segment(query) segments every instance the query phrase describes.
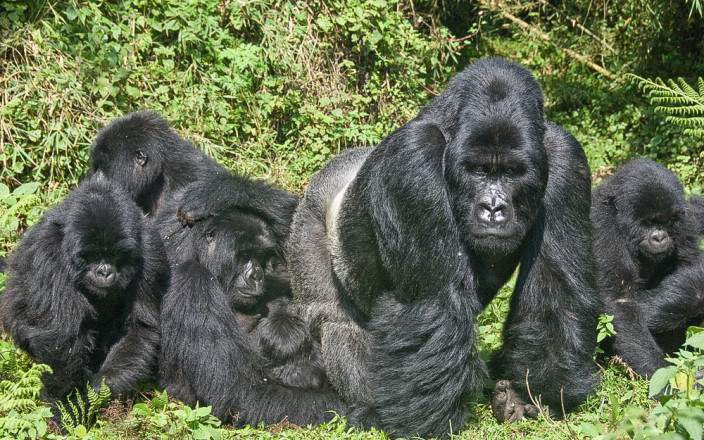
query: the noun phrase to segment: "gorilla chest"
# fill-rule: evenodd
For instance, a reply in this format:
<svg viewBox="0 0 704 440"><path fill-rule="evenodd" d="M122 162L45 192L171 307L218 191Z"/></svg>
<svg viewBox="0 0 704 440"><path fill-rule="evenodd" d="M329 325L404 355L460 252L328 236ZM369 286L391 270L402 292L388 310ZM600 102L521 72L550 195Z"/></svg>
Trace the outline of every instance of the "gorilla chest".
<svg viewBox="0 0 704 440"><path fill-rule="evenodd" d="M474 258L472 262L472 267L475 274L479 297L482 307L486 307L496 295L498 291L509 279L518 265L518 258L515 254L504 258L489 260L488 259Z"/></svg>

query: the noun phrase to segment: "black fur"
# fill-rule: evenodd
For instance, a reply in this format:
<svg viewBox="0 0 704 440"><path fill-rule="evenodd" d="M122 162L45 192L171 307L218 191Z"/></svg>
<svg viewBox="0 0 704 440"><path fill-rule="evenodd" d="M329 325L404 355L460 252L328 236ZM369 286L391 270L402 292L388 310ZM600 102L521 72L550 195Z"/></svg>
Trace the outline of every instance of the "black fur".
<svg viewBox="0 0 704 440"><path fill-rule="evenodd" d="M314 177L294 217L288 255L294 298L313 333L321 342L323 359L330 382L355 409L354 423L376 425L395 435L443 435L463 428L469 395L480 391L487 372L475 349L474 319L520 264L520 273L504 332L504 347L493 363L495 375L510 380L524 400L526 375L533 395L557 410L563 400L567 411L581 403L597 382L596 367L592 360L598 303L593 276L589 218L590 174L585 156L578 142L558 126L543 121L543 97L539 86L527 70L501 59L480 60L452 79L443 93L428 104L418 116L372 149L350 150L335 158ZM505 404L524 404L516 399Z"/></svg>
<svg viewBox="0 0 704 440"><path fill-rule="evenodd" d="M329 386L320 354L320 343L312 338L305 321L291 312L288 307L290 300L281 298L267 303L267 315L257 325L253 332L253 339L261 354L266 360L266 367L267 375L278 383L292 387L304 389L321 389Z"/></svg>
<svg viewBox="0 0 704 440"><path fill-rule="evenodd" d="M100 170L110 179L122 185L145 212L155 215L161 205L175 192L201 177L224 171L221 166L181 137L156 113L149 111L141 111L132 113L112 121L99 132L91 148L90 161L90 174Z"/></svg>
<svg viewBox="0 0 704 440"><path fill-rule="evenodd" d="M239 327L226 293L217 281L217 277L196 260L190 260L175 267L172 287L164 299L162 315L162 349L160 359L160 383L171 395L193 406L197 401L212 406L214 415L229 423L272 424L284 420L303 425L323 422L331 417L330 409L344 414L344 409L333 391L303 390L284 386L267 381L266 362L253 345L249 335Z"/></svg>
<svg viewBox="0 0 704 440"><path fill-rule="evenodd" d="M698 234L695 220L689 212L682 187L674 174L662 166L647 160L634 160L623 166L595 191L591 214L594 231L594 246L598 272L598 286L604 302L606 313L613 315L616 334L613 341L613 351L624 359L638 374L651 377L655 370L666 365L663 354L676 348L684 339L686 327L701 320L704 315L704 266L701 252L698 247Z"/></svg>
<svg viewBox="0 0 704 440"><path fill-rule="evenodd" d="M698 196L692 196L688 201L688 206L691 213L693 217L694 222L696 226L696 230L699 235L704 235L704 197Z"/></svg>
<svg viewBox="0 0 704 440"><path fill-rule="evenodd" d="M316 364L306 327L279 302L290 294L287 272L283 264L281 244L288 234L288 223L297 202L295 196L230 175L219 175L189 186L164 205L157 218L158 227L164 232L165 243L175 274L162 311L162 349L160 357L160 383L174 396L189 404L199 402L212 406L215 415L228 422L256 424L260 422L275 423L287 418L291 422L299 424L319 423L330 418L329 410L345 413L337 393L329 389L313 390L282 386L278 381L287 385L323 388L318 382L322 371ZM250 336L241 325L242 315L269 314L253 324L254 330ZM246 283L247 269L253 265L264 270L262 283ZM202 214L191 216L195 209L182 207L189 201L194 201ZM308 363L298 364L299 359L311 355ZM181 226L186 212L190 226ZM221 200L222 194L229 194L233 197Z"/></svg>
<svg viewBox="0 0 704 440"><path fill-rule="evenodd" d="M158 216L157 223L165 238L165 243L169 257L175 261L184 256L190 255L196 250L189 248L193 243L189 227L200 221L222 217L240 216L240 220L252 225L250 229L263 227L266 233L266 242L272 243L279 258L284 259L284 244L290 232L290 224L299 200L295 195L274 187L266 182L251 180L220 168L215 172L203 176L183 189L175 192L163 206L164 213Z"/></svg>
<svg viewBox="0 0 704 440"><path fill-rule="evenodd" d="M142 212L122 189L109 183L99 174L80 184L62 203L45 214L38 224L27 232L10 258L6 292L2 295L1 314L4 329L10 333L18 346L24 349L38 362L50 365L54 373L44 377L45 398L60 399L75 388L82 392L88 382L97 387L103 378L117 398L134 390L138 382L150 378L155 373L159 340L158 322L161 295L168 281L168 267L163 247L158 235L144 223Z"/></svg>

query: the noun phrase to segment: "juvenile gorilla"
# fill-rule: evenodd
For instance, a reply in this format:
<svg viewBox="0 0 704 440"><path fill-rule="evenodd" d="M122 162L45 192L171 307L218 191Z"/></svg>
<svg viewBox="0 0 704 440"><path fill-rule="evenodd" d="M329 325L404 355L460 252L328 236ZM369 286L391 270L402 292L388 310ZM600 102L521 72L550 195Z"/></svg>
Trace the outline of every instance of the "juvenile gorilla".
<svg viewBox="0 0 704 440"><path fill-rule="evenodd" d="M616 334L613 341L613 351L624 359L638 374L649 377L659 368L665 366L664 353L674 349L683 342L686 327L704 318L704 269L702 252L698 249L698 233L693 219L688 211L682 187L674 174L656 163L645 160L634 160L621 168L595 191L591 214L594 230L594 247L598 273L597 282L607 313L613 315Z"/></svg>
<svg viewBox="0 0 704 440"><path fill-rule="evenodd" d="M493 362L495 376L510 380L515 392L506 394L505 382L497 392L505 394L496 413L502 419L515 419L514 413L535 415L534 407L524 404L526 377L533 395L551 407L571 409L584 400L597 381L593 357L598 300L593 279L589 216L590 172L580 144L560 127L543 121L543 92L528 71L515 64L496 58L478 61L451 80L444 92L430 102L416 118L390 135L375 148L346 151L315 175L294 217L288 255L294 297L314 336L320 339L327 378L354 410L353 423L378 426L396 436L442 436L463 426L469 395L480 391L487 372L475 349L474 319L520 264L520 272L504 331L504 346Z"/></svg>
<svg viewBox="0 0 704 440"><path fill-rule="evenodd" d="M253 335L255 346L259 347L268 361L269 372L283 384L306 388L323 386L324 374L318 365L316 353L310 342L310 336L301 320L288 312L286 298L290 298L290 282L285 262L283 245L288 237L291 220L299 199L287 192L275 188L263 182L252 181L228 172L222 172L204 177L175 194L172 201L167 202L157 219L158 227L163 231L167 252L173 262L184 262L198 254L212 272L220 272L236 278L237 282L225 290L230 296L230 302L240 327ZM195 232L206 227L208 239L215 232L223 232L221 253L201 254L203 244ZM212 268L224 260L229 267ZM312 368L300 368L293 365L308 366ZM198 228L190 228L200 223ZM304 375L302 369L310 373ZM273 313L267 316L271 308Z"/></svg>
<svg viewBox="0 0 704 440"><path fill-rule="evenodd" d="M10 259L6 291L1 298L0 313L4 329L10 333L18 346L27 351L35 361L51 365L54 374L44 376L45 396L51 400L60 399L75 389L83 391L88 383L98 387L103 378L115 396L123 396L133 390L138 382L151 377L156 372L159 338L158 323L161 294L168 282L168 267L162 243L157 234L144 224L142 212L122 189L109 183L99 174L82 183L27 232Z"/></svg>
<svg viewBox="0 0 704 440"><path fill-rule="evenodd" d="M156 113L149 111L141 111L132 113L114 120L99 132L91 148L90 161L90 173L101 171L111 180L123 186L142 209L150 215L154 215L167 199L176 191L204 176L224 172L223 168L205 154L181 137Z"/></svg>
<svg viewBox="0 0 704 440"><path fill-rule="evenodd" d="M302 321L287 312L283 301L290 291L285 267L282 263L279 243L269 220L250 209L230 209L200 218L187 228L180 225L176 215L186 195L180 194L159 213L157 222L163 230L172 231L165 239L167 250L175 265L173 280L162 309L162 348L160 358L160 383L174 396L191 405L197 401L212 406L215 415L228 422L247 423L277 423L285 418L296 424L319 423L332 417L326 410L344 411L338 395L329 389L313 390L309 388L322 388L325 374L317 361L307 330ZM264 315L260 321L257 316L251 324L242 326L242 318Z"/></svg>

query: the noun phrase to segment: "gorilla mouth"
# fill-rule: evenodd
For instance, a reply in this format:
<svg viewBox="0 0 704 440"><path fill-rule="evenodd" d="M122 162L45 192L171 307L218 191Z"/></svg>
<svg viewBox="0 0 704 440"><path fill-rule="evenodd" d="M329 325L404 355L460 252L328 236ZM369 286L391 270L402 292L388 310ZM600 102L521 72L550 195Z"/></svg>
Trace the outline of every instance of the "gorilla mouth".
<svg viewBox="0 0 704 440"><path fill-rule="evenodd" d="M503 227L499 228L474 225L471 229L471 233L474 238L479 239L511 239L517 237L519 234L517 228L513 227Z"/></svg>
<svg viewBox="0 0 704 440"><path fill-rule="evenodd" d="M90 275L88 277L89 284L96 288L101 289L108 289L112 287L116 284L116 280L117 278L114 273L107 277L98 277Z"/></svg>
<svg viewBox="0 0 704 440"><path fill-rule="evenodd" d="M473 234L476 238L489 238L508 239L514 237L516 234L511 231L507 231L496 229L487 229L489 230L484 230L480 232L477 232Z"/></svg>
<svg viewBox="0 0 704 440"><path fill-rule="evenodd" d="M672 251L672 247L670 243L664 243L660 245L654 245L647 241L643 241L640 245L641 252L649 256L659 258L665 257L669 255Z"/></svg>

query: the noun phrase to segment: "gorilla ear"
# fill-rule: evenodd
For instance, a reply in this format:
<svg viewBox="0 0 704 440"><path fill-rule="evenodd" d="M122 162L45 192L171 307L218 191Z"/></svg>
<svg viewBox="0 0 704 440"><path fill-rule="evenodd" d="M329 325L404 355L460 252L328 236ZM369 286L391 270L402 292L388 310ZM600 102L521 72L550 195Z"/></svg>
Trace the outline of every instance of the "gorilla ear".
<svg viewBox="0 0 704 440"><path fill-rule="evenodd" d="M609 193L603 201L603 204L607 206L612 214L615 215L619 212L618 211L616 204L615 195Z"/></svg>

